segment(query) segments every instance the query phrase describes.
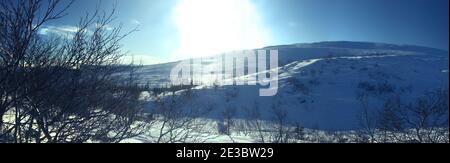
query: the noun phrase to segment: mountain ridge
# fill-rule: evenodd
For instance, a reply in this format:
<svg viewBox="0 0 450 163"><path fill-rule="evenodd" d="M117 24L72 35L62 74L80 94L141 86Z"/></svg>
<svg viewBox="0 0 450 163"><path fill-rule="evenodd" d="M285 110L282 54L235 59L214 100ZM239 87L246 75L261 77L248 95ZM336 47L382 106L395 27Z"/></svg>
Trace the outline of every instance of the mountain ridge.
<svg viewBox="0 0 450 163"><path fill-rule="evenodd" d="M449 52L445 50L430 47L414 45L402 44L398 44L384 43L376 42L354 41L320 41L322 42L301 43L297 43L281 45L267 46L260 49L288 48L338 48L355 49L378 50L396 50L409 51L422 52L431 53L448 54Z"/></svg>

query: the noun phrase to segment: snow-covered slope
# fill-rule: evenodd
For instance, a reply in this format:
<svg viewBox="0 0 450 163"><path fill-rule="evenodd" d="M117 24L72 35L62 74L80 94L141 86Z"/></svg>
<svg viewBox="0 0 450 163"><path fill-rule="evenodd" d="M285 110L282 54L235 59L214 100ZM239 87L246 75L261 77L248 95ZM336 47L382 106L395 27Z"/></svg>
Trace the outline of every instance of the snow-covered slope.
<svg viewBox="0 0 450 163"><path fill-rule="evenodd" d="M220 86L216 87L204 86L198 86L193 92L192 97L185 101L179 107L187 110L192 108L201 109L213 108L212 112L202 117L219 120L223 119L223 110L231 108L236 111L235 119L243 119L250 118L250 112L256 108L261 111L261 118L268 120L274 119L273 112L281 110L286 113L288 120L293 123L298 123L308 128L316 128L324 130L351 130L359 128L358 117L362 110L362 102L357 98L367 85L380 89L369 93L369 109L374 110L381 108L382 101L394 95L400 95L403 101L412 101L427 91L448 86L448 69L449 65L448 52L436 49L414 46L359 42L319 42L321 43L300 44L266 47L266 50L275 49L279 50L279 82L278 95L271 97L260 97L258 93L259 86ZM157 86L169 85L169 77L170 71L178 62L145 66L138 71L142 83ZM150 100L147 109L151 110L157 107L155 103ZM216 64L210 62L205 65Z"/></svg>

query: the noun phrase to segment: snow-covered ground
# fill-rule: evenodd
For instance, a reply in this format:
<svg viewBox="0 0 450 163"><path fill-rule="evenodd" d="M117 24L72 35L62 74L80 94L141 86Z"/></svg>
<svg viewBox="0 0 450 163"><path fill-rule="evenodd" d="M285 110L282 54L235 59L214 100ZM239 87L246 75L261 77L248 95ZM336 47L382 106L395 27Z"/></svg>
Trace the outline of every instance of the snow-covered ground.
<svg viewBox="0 0 450 163"><path fill-rule="evenodd" d="M224 122L226 110L233 110L232 119L243 121L251 119L252 110L259 110L258 118L266 122L274 122L274 112L281 111L286 115L286 120L290 125L297 124L309 129L316 129L326 133L339 131L348 133L361 129L358 118L362 111L362 104L358 97L359 85L366 83L375 85L382 84L389 87L388 91L368 97L369 110L375 111L381 108L384 100L392 95L400 95L402 101L412 101L421 96L426 92L438 88L448 87L449 76L448 71L449 63L447 51L414 46L356 42L321 42L323 43L300 44L277 46L262 48L268 50L275 49L279 51L279 86L277 95L272 97L260 97L258 91L260 86L198 86L189 91L189 98L180 102L177 109L184 110L209 110L204 114L198 115L200 119L208 120L209 124L208 130L217 130L217 123ZM137 72L140 77L140 82L144 84L148 83L155 87L170 85L169 71L177 64L177 62L163 64L144 66ZM256 142L253 138L247 135L239 134L232 137L216 133L209 133L209 136L203 135L207 142ZM153 98L149 98L145 110L152 112L161 105ZM173 97L169 95L160 95L157 97L163 99ZM181 98L184 91L180 91L175 95ZM208 62L204 66L210 66L218 63ZM147 142L143 137L140 142Z"/></svg>

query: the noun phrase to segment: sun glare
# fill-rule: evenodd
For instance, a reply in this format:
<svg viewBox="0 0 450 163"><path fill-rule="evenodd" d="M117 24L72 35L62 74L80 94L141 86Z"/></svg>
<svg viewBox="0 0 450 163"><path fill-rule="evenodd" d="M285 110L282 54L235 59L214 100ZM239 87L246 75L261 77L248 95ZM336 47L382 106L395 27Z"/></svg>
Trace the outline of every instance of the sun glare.
<svg viewBox="0 0 450 163"><path fill-rule="evenodd" d="M250 0L180 0L174 11L174 20L178 30L179 46L172 55L172 59L177 59L193 57L200 57L217 54L230 51L257 48L264 46L267 40L267 32L263 27L259 15Z"/></svg>

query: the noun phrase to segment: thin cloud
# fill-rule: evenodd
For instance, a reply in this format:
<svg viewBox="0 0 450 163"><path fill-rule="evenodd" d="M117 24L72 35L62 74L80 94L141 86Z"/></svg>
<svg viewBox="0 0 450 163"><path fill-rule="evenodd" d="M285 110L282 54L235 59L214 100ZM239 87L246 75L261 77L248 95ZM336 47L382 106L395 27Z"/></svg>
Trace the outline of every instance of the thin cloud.
<svg viewBox="0 0 450 163"><path fill-rule="evenodd" d="M108 31L110 31L114 30L114 26L113 28L112 26L107 24L103 25L97 24L96 22L95 27L95 28L99 28L100 27Z"/></svg>
<svg viewBox="0 0 450 163"><path fill-rule="evenodd" d="M66 38L71 38L75 35L74 34L80 30L78 27L74 26L71 26L65 25L63 26L45 26L39 29L38 34L43 35L55 35L60 36ZM89 34L89 31L86 32Z"/></svg>
<svg viewBox="0 0 450 163"><path fill-rule="evenodd" d="M46 27L42 27L39 31L39 34L45 35L50 34L56 34L63 35L77 32L79 29L78 27L72 26L44 26Z"/></svg>
<svg viewBox="0 0 450 163"><path fill-rule="evenodd" d="M72 38L75 34L77 32L81 29L80 28L76 26L62 25L64 26L54 26L50 25L48 26L44 26L38 30L38 34L43 35L55 35L60 36L66 38ZM92 35L93 33L93 29L98 27L98 25L96 23L92 28L86 29L85 30L86 34L88 35ZM110 31L114 29L112 26L108 25L103 25L102 28L106 29L104 30Z"/></svg>

